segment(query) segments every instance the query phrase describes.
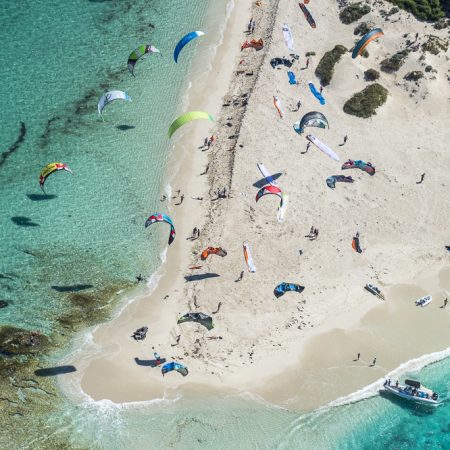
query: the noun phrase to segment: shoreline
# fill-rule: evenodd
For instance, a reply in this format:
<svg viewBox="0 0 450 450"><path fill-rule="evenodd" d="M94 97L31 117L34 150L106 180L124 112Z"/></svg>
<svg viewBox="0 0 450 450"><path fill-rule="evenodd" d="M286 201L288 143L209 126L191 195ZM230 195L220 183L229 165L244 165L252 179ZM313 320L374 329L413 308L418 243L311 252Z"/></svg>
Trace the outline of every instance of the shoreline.
<svg viewBox="0 0 450 450"><path fill-rule="evenodd" d="M108 398L116 402L127 402L150 397L167 396L171 399L182 391L193 392L206 383L213 391L241 393L248 390L277 405L298 410L311 410L352 392L381 376L379 371L400 366L398 362L414 359L414 354L398 345L394 354L374 369L363 369L357 377L348 363L360 349L383 360L371 338L374 330L382 336L390 333L393 342L398 340L405 331L405 319L411 323L409 334L418 326L422 332L409 342L417 353L419 348L427 354L437 350L445 335L431 333L437 324L443 325L448 312L439 311L435 302L425 310L428 316L428 328L423 328L421 310L410 309L403 299L437 291L450 288L450 276L446 271L447 263L440 261L423 263L422 267L432 266L432 274L424 275L421 281L402 286L410 277L404 275L416 267L414 260L405 265L400 274L386 273L396 266L384 259L371 275L389 290L387 303L379 305L353 287L354 273L345 282L344 289L333 298L329 299L335 280L309 294L307 304L302 298L292 300L291 310L285 304L276 304L272 313L264 306L241 305L240 298L253 300L249 280L254 274L245 274L243 282L245 293L239 293L234 285L228 286L239 273L242 259L241 243L251 231L253 237L265 224L268 231L276 234L278 224L273 224L273 203L257 207L263 210L256 213L243 188L258 176L254 162L258 160L269 161L271 167L281 163L280 158L273 162L268 151L254 156L253 165L249 170L243 152L265 139L269 142L270 136L256 123L261 135L254 140L250 130L255 126L254 111L260 112L263 121L273 115L269 99L263 102L269 105L259 109L257 105L262 95L252 91L258 84L267 91L267 84L274 81L278 73L267 70L260 79L262 64L268 60L267 52L275 56L270 38L263 53L247 56L252 63L260 59L256 74L243 112L223 110L217 122L219 142L214 145L209 157L210 170L208 187L202 178L192 181L192 174L204 160L204 155L197 151L192 159L184 160L184 176L177 176L178 185L190 185L190 196L196 188L203 194L207 188L212 199L217 189L226 187L231 194L231 198L209 203L208 208L197 205L186 214L186 209L177 211L176 218L178 238L176 247L169 249L165 266L169 267L150 298L136 300L109 323L99 325L94 333L95 343L103 348L101 358L95 357L79 370L82 377L80 387L94 399ZM120 361L135 354L142 359L151 359L150 341L156 351L165 345L177 360L188 365L191 374L185 379L173 376L161 380L159 370L146 371L130 361L120 367ZM228 311L217 315L218 332L226 332L230 342L227 349L219 348L216 342L206 340L206 333L193 326L175 326L176 317L188 311L208 312L215 309L220 297ZM183 281L184 268L196 259L189 255L193 250L198 253L204 246L225 245L230 255L222 260L209 259L204 266L212 273L231 274L225 279L199 281L187 286ZM169 301L151 308L150 335L139 348L126 334L143 325L142 315L149 317L148 307L151 300L159 300L170 291ZM270 245L264 247L259 237L255 248L256 264L269 280L262 280L256 273L254 283L271 282L270 265L261 262ZM192 247L184 242L184 237L194 226L198 226L193 216L200 215L201 209L206 209L206 221L202 227L202 238ZM300 335L271 328L270 315L285 322L285 330L294 330L300 322L292 311L292 306L296 307L305 323ZM200 142L205 129L200 123L183 135L184 140L191 143ZM234 347L242 353L256 352L257 356L244 361L238 356L226 357L226 352ZM268 222L264 219L259 219L258 225L249 230L241 229L245 219L257 220L254 216L267 213ZM362 258L367 259L384 249L378 238L371 241L373 250L369 249ZM170 350L166 325L170 330L172 340L177 333L182 334L181 346ZM258 312L258 308L266 308L258 330L252 330L252 319ZM290 168L284 172L282 181L295 191ZM321 283L312 266L303 270L312 282ZM297 142L286 130L292 120L288 119L278 131L290 135L287 146ZM287 223L296 215L302 215L295 202L288 211ZM276 21L278 30L282 18L275 14L266 20L272 30ZM362 265L355 255L351 255L351 272ZM231 146L225 139L230 132L240 135ZM104 375L113 371L116 379L109 384L104 382ZM421 343L422 335L428 331L433 337L433 342ZM244 81L244 86L231 85L231 93L237 87L242 93L250 88ZM276 351L272 348L283 332L282 348ZM390 181L393 175L382 171L375 176ZM326 165L325 160L314 157L319 168ZM292 277L298 275L284 265L282 269ZM282 251L276 251L277 258L290 249L285 244ZM321 222L321 229L333 235L333 231ZM331 367L334 369L332 378L323 372ZM286 236L293 232L283 226L282 236ZM369 219L358 225L369 230ZM336 316L329 311L344 306ZM219 296L212 301L210 292L219 292ZM200 357L190 357L193 347ZM241 335L243 324L251 329ZM306 211L314 217L313 205ZM230 131L223 126L226 122L231 123ZM392 98L384 108L392 108ZM247 211L234 217L238 209ZM326 308L314 305L322 302L326 303ZM303 244L311 252L315 251L308 244ZM268 329L271 339L263 337ZM196 300L201 305L198 311L195 307ZM321 353L326 347L331 355ZM366 276L367 270L356 269ZM340 260L333 257L333 263L338 264ZM312 306L309 295L315 296ZM318 390L313 383L319 379ZM336 113L334 105L330 104L330 109ZM310 192L307 184L301 188ZM245 150L235 152L242 145ZM301 224L305 231L309 224ZM393 327L401 331L393 334ZM375 134L381 125L375 125ZM389 345L389 341L383 341L383 346ZM338 82L342 74L336 73ZM358 346L351 347L356 339ZM338 383L333 382L339 373ZM192 148L182 150L192 153ZM256 297L262 292L257 288ZM439 267L442 273L435 275ZM320 249L323 258L325 250ZM373 144L378 138L373 136ZM382 326L387 321L389 326Z"/></svg>

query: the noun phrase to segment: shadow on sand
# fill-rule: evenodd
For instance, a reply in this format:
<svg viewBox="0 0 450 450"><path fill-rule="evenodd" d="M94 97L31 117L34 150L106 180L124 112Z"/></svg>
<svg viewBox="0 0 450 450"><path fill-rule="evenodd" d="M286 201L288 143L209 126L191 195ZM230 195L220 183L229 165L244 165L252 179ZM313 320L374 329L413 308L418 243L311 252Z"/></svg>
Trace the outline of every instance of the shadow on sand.
<svg viewBox="0 0 450 450"><path fill-rule="evenodd" d="M221 275L214 273L205 273L203 274L193 275L189 275L184 277L186 281L186 282L199 281L205 279L218 277Z"/></svg>

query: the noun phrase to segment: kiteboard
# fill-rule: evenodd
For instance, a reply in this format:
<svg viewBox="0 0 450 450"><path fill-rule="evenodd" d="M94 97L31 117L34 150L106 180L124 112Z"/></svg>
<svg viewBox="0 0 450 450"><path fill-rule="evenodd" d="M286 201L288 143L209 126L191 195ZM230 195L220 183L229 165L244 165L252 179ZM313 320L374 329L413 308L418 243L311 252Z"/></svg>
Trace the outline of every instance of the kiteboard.
<svg viewBox="0 0 450 450"><path fill-rule="evenodd" d="M284 221L286 209L288 204L288 199L289 199L287 194L282 194L282 202L278 209L277 215L277 219L279 223L282 223Z"/></svg>
<svg viewBox="0 0 450 450"><path fill-rule="evenodd" d="M313 135L311 134L310 134L306 136L307 139L324 153L336 161L340 161L338 156L335 152Z"/></svg>
<svg viewBox="0 0 450 450"><path fill-rule="evenodd" d="M288 49L288 51L289 49L292 53L294 45L292 33L288 24L286 23L285 22L282 29L285 42Z"/></svg>
<svg viewBox="0 0 450 450"><path fill-rule="evenodd" d="M270 173L265 167L262 163L257 163L257 166L260 171L262 175L267 181L270 184L274 186L278 186L277 182L275 180Z"/></svg>
<svg viewBox="0 0 450 450"><path fill-rule="evenodd" d="M276 96L273 97L274 101L274 105L281 119L282 117L283 119L284 113L281 104L281 103L280 99Z"/></svg>
<svg viewBox="0 0 450 450"><path fill-rule="evenodd" d="M248 242L245 241L243 244L243 248L244 256L249 272L253 273L256 272L256 267L255 267L252 259Z"/></svg>
<svg viewBox="0 0 450 450"><path fill-rule="evenodd" d="M309 82L308 84L310 89L312 93L319 101L321 105L325 105L325 100L321 93L318 91L317 90L312 82Z"/></svg>
<svg viewBox="0 0 450 450"><path fill-rule="evenodd" d="M311 14L304 4L300 3L299 2L299 7L300 7L306 19L312 28L316 28L316 24Z"/></svg>

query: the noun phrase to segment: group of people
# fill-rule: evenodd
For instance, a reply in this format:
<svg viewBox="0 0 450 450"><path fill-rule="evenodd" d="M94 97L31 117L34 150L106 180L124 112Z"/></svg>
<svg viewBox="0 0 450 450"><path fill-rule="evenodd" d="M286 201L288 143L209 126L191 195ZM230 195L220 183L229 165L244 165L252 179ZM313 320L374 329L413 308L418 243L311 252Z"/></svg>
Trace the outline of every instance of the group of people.
<svg viewBox="0 0 450 450"><path fill-rule="evenodd" d="M319 230L313 226L312 226L309 233L306 237L311 240L315 240L317 239L319 234Z"/></svg>
<svg viewBox="0 0 450 450"><path fill-rule="evenodd" d="M213 143L215 139L213 135L209 136L211 137L205 137L204 140L203 147L207 147L207 149L209 149Z"/></svg>

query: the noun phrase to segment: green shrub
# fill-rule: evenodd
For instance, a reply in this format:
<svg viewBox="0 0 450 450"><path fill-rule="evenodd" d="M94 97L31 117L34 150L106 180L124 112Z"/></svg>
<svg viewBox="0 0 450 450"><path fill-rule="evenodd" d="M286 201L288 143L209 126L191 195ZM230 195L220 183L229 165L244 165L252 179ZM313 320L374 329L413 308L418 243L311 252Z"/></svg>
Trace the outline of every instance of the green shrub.
<svg viewBox="0 0 450 450"><path fill-rule="evenodd" d="M310 51L306 52L305 56L307 57L311 56L315 56L317 54L313 51Z"/></svg>
<svg viewBox="0 0 450 450"><path fill-rule="evenodd" d="M422 71L410 71L412 72L408 72L404 77L405 80L410 81L417 81L422 78L424 77L424 75Z"/></svg>
<svg viewBox="0 0 450 450"><path fill-rule="evenodd" d="M373 81L377 80L380 76L380 74L377 70L373 69L369 69L364 72L364 79L367 81Z"/></svg>
<svg viewBox="0 0 450 450"><path fill-rule="evenodd" d="M426 51L432 54L436 55L440 53L442 51L446 52L448 48L448 41L441 39L438 37L433 35L429 35L428 38L427 42L423 43L422 45L422 49L424 52Z"/></svg>
<svg viewBox="0 0 450 450"><path fill-rule="evenodd" d="M326 86L330 84L334 71L334 66L346 52L348 52L347 48L341 45L337 45L330 51L326 52L322 58L317 66L315 71L315 75L319 78L322 86Z"/></svg>
<svg viewBox="0 0 450 450"><path fill-rule="evenodd" d="M435 21L445 16L445 12L444 11L449 9L448 0L387 0L395 5L407 11L412 13L417 19L425 21Z"/></svg>
<svg viewBox="0 0 450 450"><path fill-rule="evenodd" d="M380 69L385 72L392 73L398 71L399 69L404 63L408 54L409 54L409 50L405 49L396 53L392 56L383 60L380 64Z"/></svg>
<svg viewBox="0 0 450 450"><path fill-rule="evenodd" d="M388 91L384 87L377 83L375 83L368 86L363 90L353 95L344 105L343 109L345 113L363 118L367 118L376 114L376 109L385 103L388 95Z"/></svg>
<svg viewBox="0 0 450 450"><path fill-rule="evenodd" d="M353 34L362 36L363 35L370 31L370 27L368 23L369 22L360 22L355 28Z"/></svg>
<svg viewBox="0 0 450 450"><path fill-rule="evenodd" d="M340 20L345 24L349 24L354 22L358 20L362 17L370 12L371 10L370 6L361 2L357 2L359 3L352 4L348 6L341 11L339 15Z"/></svg>

